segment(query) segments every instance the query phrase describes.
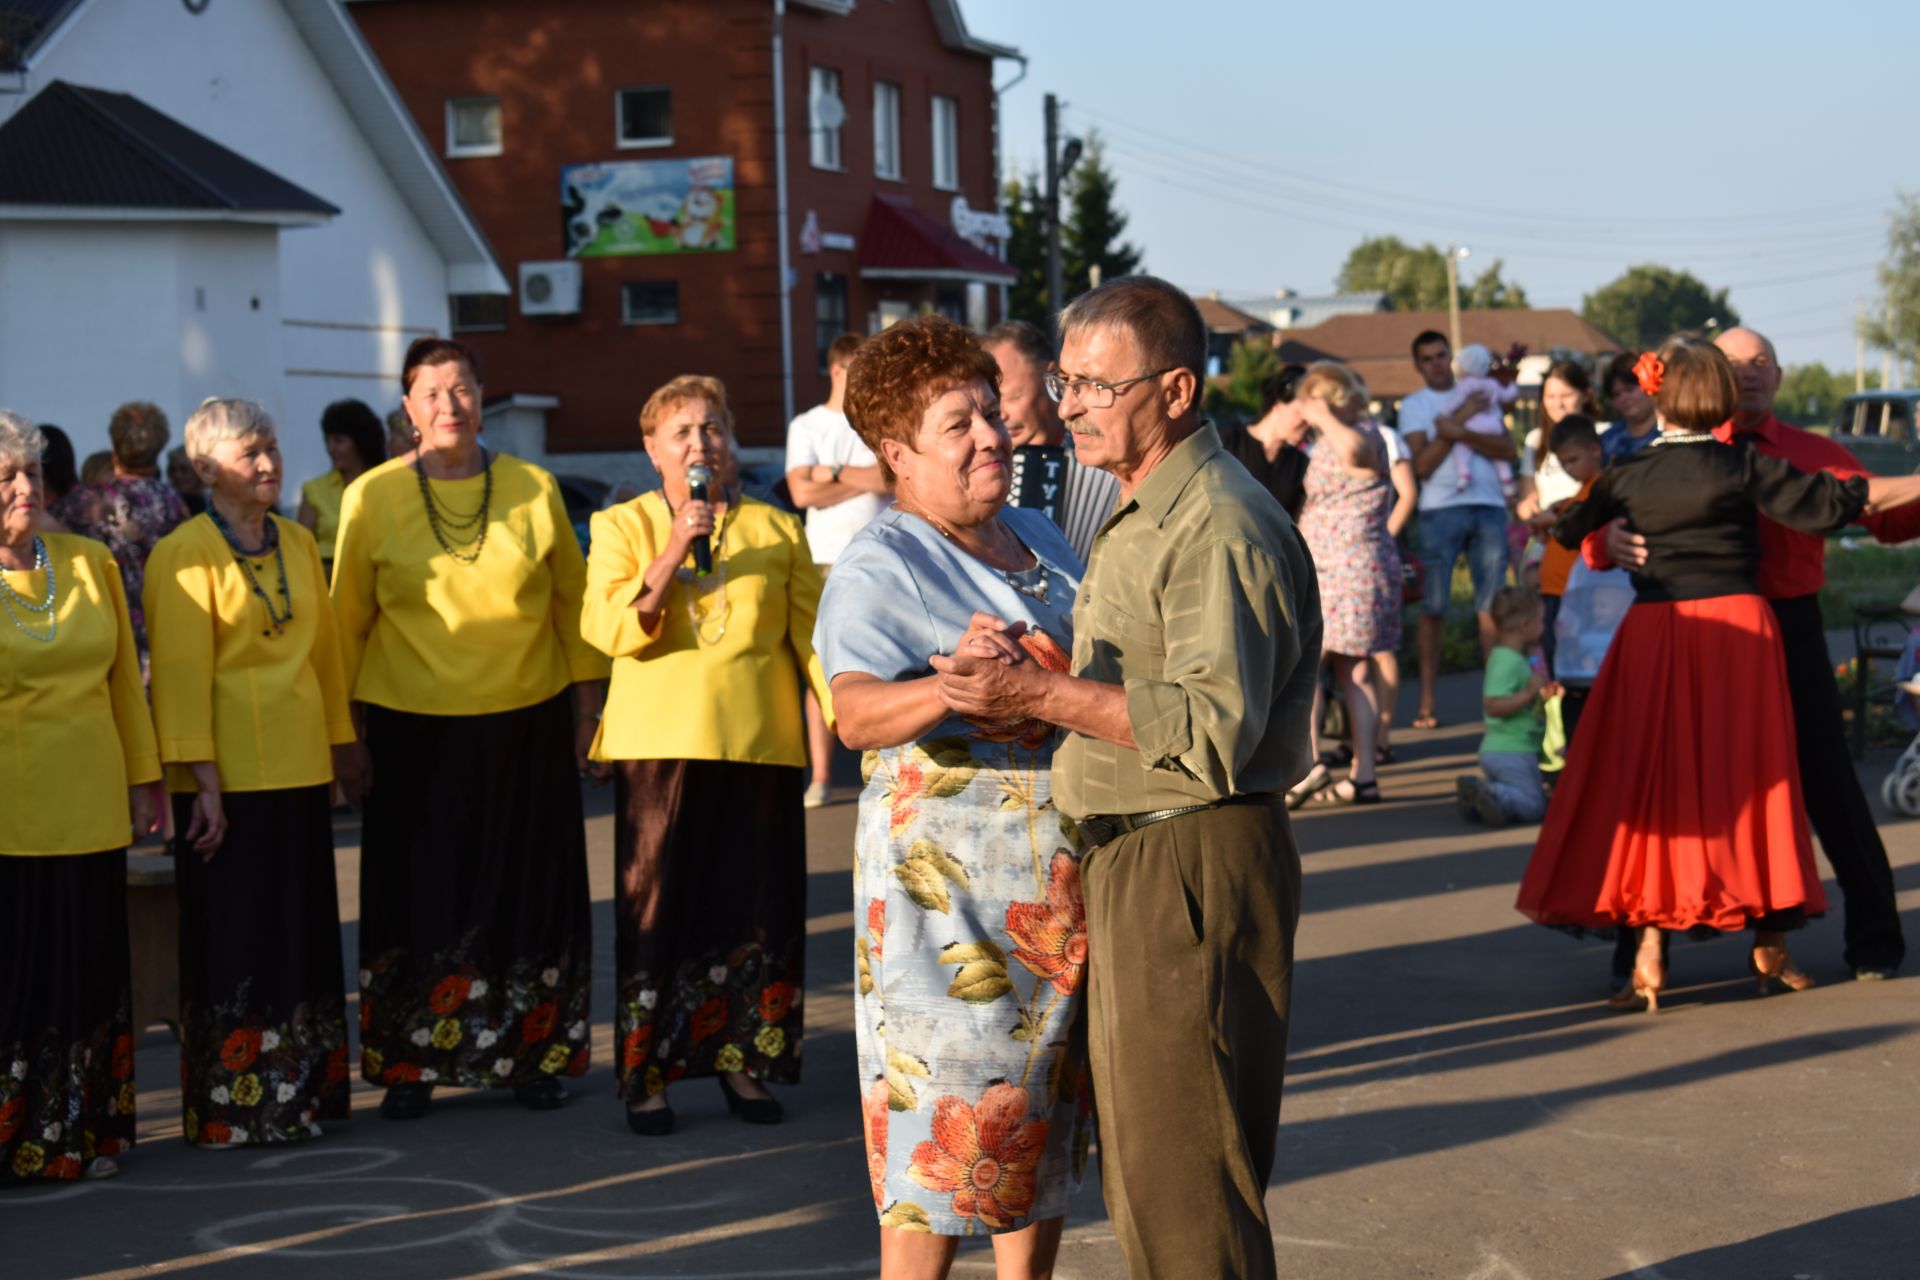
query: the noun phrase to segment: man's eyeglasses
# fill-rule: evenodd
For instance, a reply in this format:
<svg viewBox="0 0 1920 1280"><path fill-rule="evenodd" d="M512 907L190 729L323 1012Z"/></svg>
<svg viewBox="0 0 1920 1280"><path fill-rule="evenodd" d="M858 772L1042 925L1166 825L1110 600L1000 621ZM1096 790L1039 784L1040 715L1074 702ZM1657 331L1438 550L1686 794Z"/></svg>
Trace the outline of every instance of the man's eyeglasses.
<svg viewBox="0 0 1920 1280"><path fill-rule="evenodd" d="M1056 371L1050 371L1045 375L1044 384L1049 397L1057 402L1062 402L1071 393L1083 407L1090 409L1104 409L1112 406L1120 394L1133 385L1172 371L1181 366L1170 366L1157 371L1110 383L1092 379L1066 379Z"/></svg>

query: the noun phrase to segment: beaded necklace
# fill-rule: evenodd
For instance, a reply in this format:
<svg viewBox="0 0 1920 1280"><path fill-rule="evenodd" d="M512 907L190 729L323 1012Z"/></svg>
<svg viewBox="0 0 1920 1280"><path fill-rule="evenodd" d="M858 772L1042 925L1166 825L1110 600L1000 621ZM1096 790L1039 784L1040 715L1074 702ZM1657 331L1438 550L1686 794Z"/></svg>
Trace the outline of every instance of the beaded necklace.
<svg viewBox="0 0 1920 1280"><path fill-rule="evenodd" d="M210 501L206 512L227 544L252 591L266 609L271 629L262 631L262 637L280 636L293 615L290 592L283 551L276 524L270 515L263 521L263 542L257 547L248 547L241 542L237 534ZM278 579L277 591L282 603L278 610L253 569L252 560L265 558L270 552L275 560Z"/></svg>
<svg viewBox="0 0 1920 1280"><path fill-rule="evenodd" d="M1043 604L1047 604L1050 589L1049 572L1045 563L1037 554L1027 550L1033 556L1034 566L1024 570L1006 570L988 563L988 567L999 573L1011 589ZM924 520L959 550L985 563L983 558L969 551L943 523L911 507L902 506L902 509Z"/></svg>
<svg viewBox="0 0 1920 1280"><path fill-rule="evenodd" d="M675 579L687 587L688 613L697 639L704 644L714 644L724 637L730 614L730 600L726 593L727 573L725 550L726 533L739 507L737 499L722 495L728 506L710 538L712 572L704 576L685 566L675 569ZM669 511L670 521L678 516L663 488L661 495Z"/></svg>
<svg viewBox="0 0 1920 1280"><path fill-rule="evenodd" d="M483 447L483 492L479 507L468 516L461 516L433 492L423 465L421 452L415 451L414 465L430 528L445 552L458 563L471 565L477 561L486 541L493 483L492 470L493 454ZM461 546L455 547L455 537L460 538Z"/></svg>
<svg viewBox="0 0 1920 1280"><path fill-rule="evenodd" d="M0 573L0 603L4 603L6 611L15 628L29 638L41 643L51 642L57 633L57 618L53 613L57 594L55 570L51 563L43 540L37 534L34 539L34 562L28 572L45 570L46 588L44 599L36 605L19 595L5 579L4 573ZM47 630L45 636L30 630L15 607L29 614L45 615Z"/></svg>
<svg viewBox="0 0 1920 1280"><path fill-rule="evenodd" d="M1719 443L1718 438L1710 433L1691 433L1663 432L1649 447L1683 444Z"/></svg>

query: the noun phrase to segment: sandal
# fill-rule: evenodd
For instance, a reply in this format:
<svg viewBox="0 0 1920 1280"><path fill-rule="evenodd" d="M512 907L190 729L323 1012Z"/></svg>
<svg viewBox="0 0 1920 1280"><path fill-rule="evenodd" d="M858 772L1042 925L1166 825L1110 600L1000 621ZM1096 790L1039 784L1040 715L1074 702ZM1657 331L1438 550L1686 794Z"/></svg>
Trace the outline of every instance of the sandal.
<svg viewBox="0 0 1920 1280"><path fill-rule="evenodd" d="M1380 746L1375 751L1376 767L1393 764L1397 762L1395 754L1391 746Z"/></svg>
<svg viewBox="0 0 1920 1280"><path fill-rule="evenodd" d="M1377 780L1372 780L1362 783L1342 778L1339 783L1327 788L1321 798L1324 803L1351 805L1368 805L1381 803L1382 799ZM1350 790L1343 793L1340 788L1342 783Z"/></svg>
<svg viewBox="0 0 1920 1280"><path fill-rule="evenodd" d="M1297 810L1311 798L1334 784L1333 772L1323 763L1317 763L1301 782L1287 792L1286 805L1289 810Z"/></svg>
<svg viewBox="0 0 1920 1280"><path fill-rule="evenodd" d="M1412 728L1418 730L1432 730L1440 727L1439 717L1434 713L1428 712L1416 716L1411 724Z"/></svg>

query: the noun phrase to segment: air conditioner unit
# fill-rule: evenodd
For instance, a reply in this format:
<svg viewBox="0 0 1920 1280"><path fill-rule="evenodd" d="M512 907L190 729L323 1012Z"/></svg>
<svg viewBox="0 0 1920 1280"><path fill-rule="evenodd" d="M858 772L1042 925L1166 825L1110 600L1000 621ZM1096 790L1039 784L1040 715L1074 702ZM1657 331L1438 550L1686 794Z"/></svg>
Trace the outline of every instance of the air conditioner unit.
<svg viewBox="0 0 1920 1280"><path fill-rule="evenodd" d="M519 265L519 306L524 315L571 315L580 312L582 277L580 264L572 261L545 261L541 262L524 262Z"/></svg>

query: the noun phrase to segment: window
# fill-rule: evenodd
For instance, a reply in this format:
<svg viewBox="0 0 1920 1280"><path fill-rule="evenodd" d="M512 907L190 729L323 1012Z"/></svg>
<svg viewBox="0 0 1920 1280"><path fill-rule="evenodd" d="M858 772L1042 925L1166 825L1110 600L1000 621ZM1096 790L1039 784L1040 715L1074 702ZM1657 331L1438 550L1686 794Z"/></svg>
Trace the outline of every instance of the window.
<svg viewBox="0 0 1920 1280"><path fill-rule="evenodd" d="M623 323L629 325L667 325L679 323L677 280L658 281L625 282L621 289Z"/></svg>
<svg viewBox="0 0 1920 1280"><path fill-rule="evenodd" d="M828 355L831 344L842 334L849 331L848 310L848 282L845 276L832 273L818 273L815 279L816 359L817 370L823 375L828 372Z"/></svg>
<svg viewBox="0 0 1920 1280"><path fill-rule="evenodd" d="M959 186L958 136L958 103L952 98L935 94L932 99L932 182L937 189L957 190Z"/></svg>
<svg viewBox="0 0 1920 1280"><path fill-rule="evenodd" d="M452 157L494 156L502 153L502 118L499 98L493 96L449 98L446 105L447 156Z"/></svg>
<svg viewBox="0 0 1920 1280"><path fill-rule="evenodd" d="M623 148L659 147L672 145L673 139L671 90L665 87L649 87L622 89L616 93L616 131L617 145Z"/></svg>
<svg viewBox="0 0 1920 1280"><path fill-rule="evenodd" d="M896 84L880 81L874 84L873 109L873 124L875 151L875 173L877 177L897 180L902 177L899 127L900 123L900 87Z"/></svg>
<svg viewBox="0 0 1920 1280"><path fill-rule="evenodd" d="M811 163L817 168L838 170L843 168L842 153L842 132L845 120L845 109L841 94L841 75L839 71L815 66L810 72L810 93L809 106Z"/></svg>
<svg viewBox="0 0 1920 1280"><path fill-rule="evenodd" d="M504 294L455 294L450 296L451 312L451 326L454 331L499 331L507 328L509 297Z"/></svg>
<svg viewBox="0 0 1920 1280"><path fill-rule="evenodd" d="M956 324L965 325L967 321L966 312L966 296L964 288L956 285L939 285L936 290L934 309L940 315Z"/></svg>

